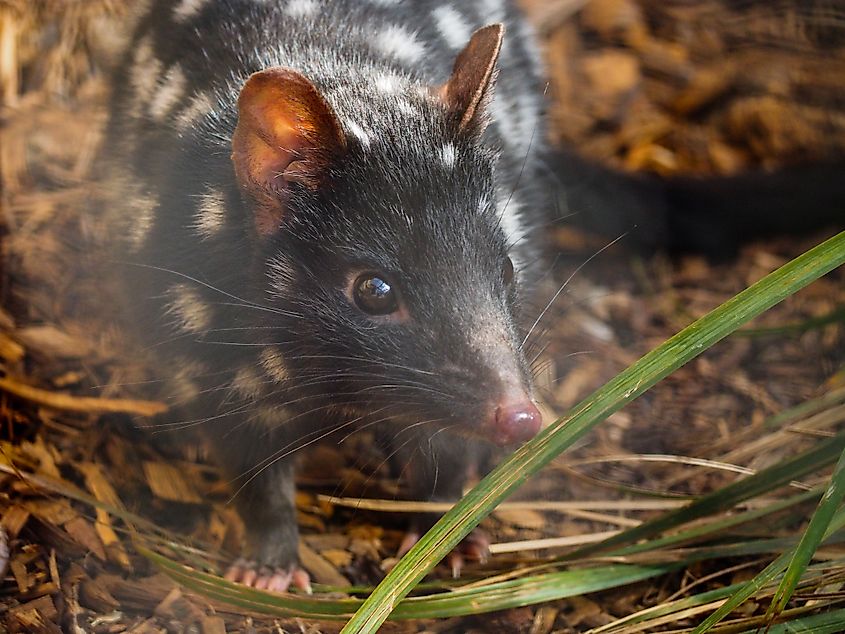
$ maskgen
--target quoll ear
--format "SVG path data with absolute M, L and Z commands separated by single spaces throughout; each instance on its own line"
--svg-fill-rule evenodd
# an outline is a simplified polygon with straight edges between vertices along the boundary
M 489 116 L 486 110 L 492 95 L 497 70 L 496 66 L 505 30 L 502 24 L 497 23 L 482 27 L 472 35 L 469 42 L 456 59 L 450 79 L 438 92 L 458 126 L 458 130 L 481 134 L 489 122 Z
M 345 139 L 336 116 L 331 107 L 313 84 L 300 73 L 287 68 L 275 67 L 252 74 L 241 91 L 238 101 L 238 121 L 232 140 L 232 159 L 237 180 L 242 189 L 252 197 L 256 205 L 256 226 L 260 234 L 269 235 L 275 231 L 284 215 L 291 184 L 298 183 L 314 191 L 325 181 L 332 161 L 345 150 Z

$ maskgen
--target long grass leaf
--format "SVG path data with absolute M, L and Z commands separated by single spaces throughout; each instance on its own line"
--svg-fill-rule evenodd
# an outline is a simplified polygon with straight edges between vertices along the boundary
M 437 594 L 405 598 L 391 615 L 392 619 L 416 619 L 464 616 L 535 604 L 617 587 L 661 575 L 682 566 L 684 562 L 672 562 L 665 564 L 648 566 L 617 564 L 561 571 L 486 584 L 478 584 Z M 317 619 L 334 620 L 347 620 L 364 601 L 356 598 L 332 598 L 274 593 L 247 587 L 183 565 L 140 545 L 135 545 L 138 550 L 178 583 L 207 597 L 254 612 L 277 617 L 306 616 Z
M 845 609 L 839 609 L 791 620 L 787 622 L 770 626 L 766 630 L 766 634 L 839 634 L 845 630 Z M 760 629 L 746 630 L 747 634 L 758 633 Z
M 751 580 L 747 582 L 719 608 L 709 616 L 694 630 L 694 634 L 703 634 L 749 598 L 755 595 L 762 588 L 771 582 L 786 569 L 795 551 L 795 546 L 784 552 L 768 566 Z M 845 510 L 838 512 L 828 526 L 824 536 L 826 537 L 845 526 Z
M 768 611 L 770 617 L 774 616 L 785 608 L 813 555 L 816 551 L 845 495 L 845 453 L 841 454 L 833 473 L 827 490 L 818 505 L 796 549 Z
M 572 409 L 568 415 L 558 420 L 516 451 L 472 490 L 429 530 L 385 578 L 341 631 L 346 634 L 376 631 L 404 596 L 502 500 L 528 478 L 606 418 L 640 395 L 663 378 L 753 318 L 826 273 L 845 263 L 845 232 L 842 232 L 781 267 L 695 322 L 650 352 Z
M 627 556 L 639 553 L 658 550 L 685 543 L 747 523 L 758 520 L 766 516 L 800 504 L 804 502 L 820 496 L 822 492 L 820 488 L 810 490 L 760 508 L 741 512 L 725 517 L 721 517 L 666 536 L 610 551 L 609 555 Z
M 743 587 L 745 582 L 738 582 L 727 586 L 705 591 L 668 602 L 663 602 L 590 630 L 587 634 L 612 634 L 618 632 L 629 634 L 645 630 L 657 631 L 655 628 L 700 614 L 704 610 L 709 611 L 716 607 L 725 599 L 731 596 Z M 830 583 L 830 576 L 841 578 L 841 574 L 831 570 L 842 566 L 845 562 L 841 559 L 812 564 L 808 569 L 808 573 L 801 585 Z M 774 584 L 768 584 L 763 590 L 763 595 L 775 590 Z
M 629 543 L 659 534 L 669 529 L 732 507 L 739 502 L 776 489 L 781 486 L 823 467 L 837 460 L 845 447 L 845 434 L 823 441 L 810 450 L 788 460 L 783 461 L 704 496 L 686 506 L 663 515 L 651 521 L 626 530 L 603 541 L 585 546 L 574 551 L 566 558 L 577 559 L 622 544 Z M 626 552 L 633 552 L 638 549 L 634 548 Z

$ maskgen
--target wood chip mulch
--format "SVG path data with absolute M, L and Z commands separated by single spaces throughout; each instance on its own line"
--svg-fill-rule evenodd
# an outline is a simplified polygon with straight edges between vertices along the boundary
M 104 275 L 103 250 L 109 236 L 93 212 L 99 199 L 95 159 L 102 135 L 108 91 L 103 77 L 80 71 L 76 48 L 71 45 L 60 60 L 70 72 L 47 76 L 25 72 L 23 85 L 4 83 L 0 156 L 0 264 L 0 623 L 8 632 L 335 632 L 338 624 L 269 619 L 243 613 L 181 589 L 134 549 L 132 532 L 195 545 L 221 567 L 237 550 L 244 529 L 229 503 L 233 489 L 204 458 L 203 446 L 174 440 L 173 433 L 140 429 L 163 404 L 139 399 L 132 387 L 148 379 L 145 368 L 132 354 L 113 310 L 114 282 Z M 763 431 L 766 420 L 784 409 L 845 386 L 845 271 L 838 270 L 763 315 L 752 327 L 788 329 L 730 337 L 610 419 L 521 491 L 517 498 L 574 501 L 628 499 L 620 485 L 682 496 L 707 492 L 736 479 L 736 474 L 683 461 L 692 456 L 759 469 L 811 442 L 808 438 L 842 427 L 843 415 L 819 429 L 788 429 L 779 441 Z M 783 164 L 797 147 L 730 136 L 746 127 L 741 66 L 714 79 L 714 68 L 693 66 L 699 50 L 676 44 L 656 17 L 671 11 L 646 2 L 593 2 L 545 29 L 549 45 L 590 50 L 590 54 L 568 60 L 586 77 L 602 77 L 608 64 L 624 73 L 602 89 L 594 82 L 568 94 L 570 107 L 553 107 L 557 134 L 586 153 L 631 170 L 729 172 L 743 165 Z M 544 319 L 537 375 L 550 409 L 561 412 L 682 327 L 823 238 L 823 234 L 800 242 L 786 238 L 748 245 L 731 262 L 714 264 L 701 257 L 634 257 L 617 250 L 606 253 L 581 270 Z M 391 563 L 402 534 L 402 518 L 333 503 L 325 496 L 402 498 L 366 438 L 357 434 L 341 446 L 329 445 L 312 450 L 299 477 L 298 506 L 303 562 L 316 582 L 334 586 L 377 583 Z M 470 618 L 388 625 L 385 632 L 579 632 L 664 600 L 693 578 L 713 571 L 703 567 L 653 582 L 553 603 Z M 522 507 L 496 512 L 485 525 L 503 554 L 511 542 L 616 530 L 653 516 L 656 512 L 545 511 Z M 548 282 L 538 291 L 537 311 L 595 248 L 574 249 L 572 235 L 562 228 L 554 234 L 562 253 Z M 468 576 L 513 568 L 558 552 L 532 550 L 494 556 L 486 567 L 470 566 Z M 835 121 L 822 143 L 802 137 L 806 156 L 823 157 L 845 128 Z M 791 111 L 784 103 L 773 105 L 771 121 L 815 121 L 816 112 Z M 26 4 L 0 6 L 0 19 L 16 16 L 16 28 L 32 28 Z M 45 67 L 23 47 L 20 66 L 28 71 Z M 679 114 L 697 113 L 696 126 L 675 126 Z M 816 81 L 813 70 L 784 79 L 789 92 L 801 76 Z M 663 93 L 663 102 L 642 102 L 644 90 Z M 689 13 L 717 3 L 676 3 Z M 831 92 L 832 72 L 811 86 Z M 635 121 L 655 121 L 651 133 L 636 129 Z M 619 42 L 635 52 L 624 62 Z M 591 122 L 582 117 L 600 103 Z M 107 514 L 93 500 L 119 511 Z M 745 578 L 743 570 L 721 581 Z M 83 11 L 75 20 L 95 19 Z M 826 324 L 804 328 L 813 319 Z
M 842 158 L 845 145 L 845 34 L 845 8 L 839 3 L 822 0 L 725 1 L 649 0 L 524 0 L 543 36 L 553 99 L 549 112 L 557 142 L 576 147 L 581 155 L 623 170 L 652 172 L 666 176 L 681 174 L 732 174 L 758 168 L 767 169 Z

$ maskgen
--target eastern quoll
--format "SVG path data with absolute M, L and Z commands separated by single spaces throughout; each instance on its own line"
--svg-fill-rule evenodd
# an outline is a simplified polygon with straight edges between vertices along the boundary
M 506 0 L 459 2 L 415 0 L 153 0 L 141 17 L 117 76 L 109 136 L 111 180 L 116 197 L 111 207 L 121 225 L 128 309 L 156 354 L 180 416 L 173 425 L 202 429 L 222 466 L 243 486 L 235 498 L 248 532 L 244 556 L 227 571 L 230 579 L 265 589 L 309 588 L 308 575 L 298 567 L 292 453 L 332 431 L 382 427 L 417 499 L 453 500 L 460 495 L 471 446 L 510 445 L 532 437 L 540 426 L 517 312 L 538 269 L 538 242 L 530 233 L 542 220 L 539 149 L 542 140 L 539 62 L 527 25 Z M 409 532 L 411 542 L 431 519 L 419 517 Z M 486 545 L 478 538 L 463 554 L 481 555 Z

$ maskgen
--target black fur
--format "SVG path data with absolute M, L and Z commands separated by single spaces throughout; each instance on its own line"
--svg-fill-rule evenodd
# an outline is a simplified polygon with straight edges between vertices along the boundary
M 530 376 L 522 354 L 518 310 L 537 268 L 537 243 L 506 231 L 515 221 L 530 227 L 541 195 L 536 151 L 544 132 L 537 130 L 531 152 L 528 139 L 539 123 L 539 73 L 520 22 L 506 2 L 500 11 L 510 30 L 501 58 L 494 121 L 482 138 L 453 131 L 443 106 L 422 89 L 445 83 L 457 53 L 446 44 L 430 18 L 435 2 L 401 2 L 389 8 L 367 1 L 324 2 L 313 20 L 286 16 L 286 2 L 258 3 L 251 0 L 208 0 L 196 14 L 180 22 L 174 20 L 174 1 L 157 1 L 141 21 L 118 77 L 109 134 L 118 226 L 133 227 L 133 201 L 153 197 L 158 204 L 137 249 L 125 253 L 129 309 L 166 372 L 191 385 L 190 398 L 173 397 L 178 412 L 212 438 L 220 462 L 245 485 L 236 498 L 249 531 L 248 555 L 266 566 L 287 567 L 297 560 L 290 454 L 332 429 L 388 422 L 395 448 L 416 463 L 413 493 L 419 497 L 455 497 L 464 478 L 454 465 L 465 464 L 470 453 L 457 437 L 479 433 L 477 424 L 492 415 L 506 379 L 530 393 Z M 331 165 L 327 183 L 315 192 L 295 184 L 278 230 L 269 237 L 256 234 L 251 201 L 237 184 L 230 158 L 238 92 L 250 73 L 279 64 L 304 73 L 324 94 L 343 121 L 350 118 L 368 127 L 370 144 L 350 133 L 348 154 Z M 348 299 L 349 280 L 364 270 L 383 272 L 395 282 L 410 318 L 399 322 L 368 317 Z M 139 95 L 139 58 L 165 79 L 174 68 L 184 73 L 185 83 L 171 107 L 156 117 Z M 372 45 L 374 36 L 394 24 L 415 32 L 428 53 L 413 62 L 386 55 Z M 212 237 L 200 237 L 193 225 L 198 206 L 210 187 L 225 200 L 225 220 Z M 174 305 L 174 285 L 191 293 L 204 308 L 195 328 L 173 329 L 184 317 Z M 401 97 L 414 107 L 402 110 L 395 94 L 382 95 L 373 84 L 385 72 L 402 77 Z M 178 120 L 197 95 L 207 96 L 213 108 L 185 127 Z M 453 5 L 474 30 L 489 20 L 479 8 L 491 3 Z M 259 378 L 254 395 L 231 387 L 236 373 L 250 371 Z M 286 378 L 268 366 L 267 351 L 281 353 Z M 505 284 L 507 255 L 518 261 L 515 284 Z M 452 168 L 438 157 L 447 142 L 458 156 Z M 153 87 L 153 99 L 161 98 L 162 81 Z

